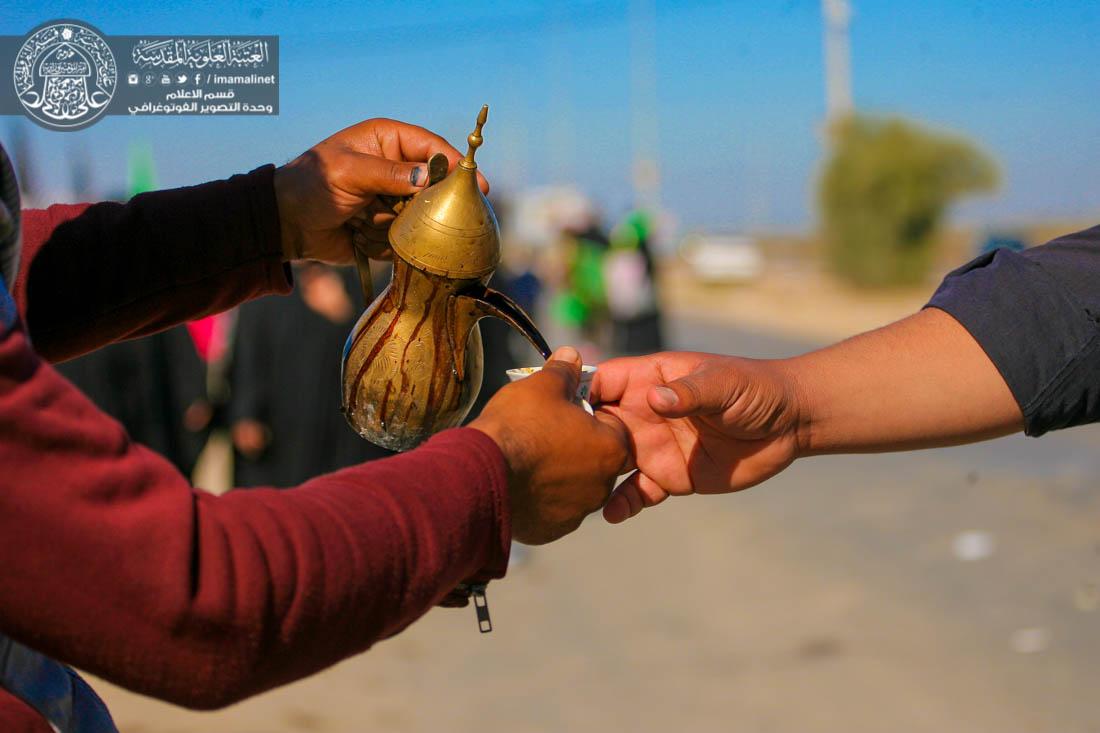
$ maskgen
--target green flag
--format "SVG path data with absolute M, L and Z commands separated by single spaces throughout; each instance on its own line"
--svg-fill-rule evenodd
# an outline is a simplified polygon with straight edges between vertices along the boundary
M 146 141 L 135 141 L 130 144 L 128 154 L 128 185 L 127 189 L 128 197 L 132 197 L 138 194 L 156 189 L 156 174 L 152 148 L 151 144 Z

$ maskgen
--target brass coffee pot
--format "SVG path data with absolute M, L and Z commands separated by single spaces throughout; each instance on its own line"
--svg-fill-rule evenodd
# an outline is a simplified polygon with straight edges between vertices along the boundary
M 360 435 L 378 446 L 399 451 L 411 449 L 438 431 L 460 425 L 479 393 L 483 372 L 483 346 L 477 321 L 488 316 L 500 318 L 520 331 L 545 358 L 551 354 L 546 342 L 526 313 L 505 295 L 486 287 L 501 259 L 500 231 L 492 207 L 478 187 L 474 155 L 483 140 L 481 133 L 489 108 L 482 107 L 474 132 L 468 136 L 468 152 L 448 176 L 446 157 L 439 154 L 429 161 L 429 186 L 406 201 L 397 202 L 398 214 L 387 235 L 394 255 L 393 272 L 389 285 L 363 313 L 345 343 L 342 372 L 344 416 Z M 371 299 L 367 258 L 357 257 L 366 300 Z

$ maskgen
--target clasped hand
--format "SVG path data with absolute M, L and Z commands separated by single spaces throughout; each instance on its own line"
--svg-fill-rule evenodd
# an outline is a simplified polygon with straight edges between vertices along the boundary
M 619 418 L 629 432 L 638 470 L 619 486 L 603 510 L 608 522 L 618 523 L 673 495 L 732 492 L 751 487 L 782 471 L 801 453 L 805 429 L 797 382 L 779 363 L 701 353 L 669 352 L 640 357 L 616 359 L 600 365 L 593 382 L 592 399 L 600 405 L 597 413 Z

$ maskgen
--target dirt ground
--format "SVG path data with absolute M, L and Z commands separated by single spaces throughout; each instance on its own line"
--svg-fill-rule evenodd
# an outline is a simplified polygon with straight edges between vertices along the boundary
M 709 285 L 700 283 L 684 265 L 671 260 L 663 270 L 662 288 L 665 311 L 674 317 L 720 325 L 749 328 L 817 342 L 832 341 L 869 330 L 897 320 L 919 310 L 927 301 L 933 291 L 932 287 L 879 291 L 857 290 L 823 274 L 818 268 L 801 265 L 773 265 L 757 281 L 742 285 Z
M 214 714 L 188 713 L 115 689 L 104 692 L 124 733 L 304 731 L 721 731 L 959 730 L 960 718 L 981 721 L 981 730 L 1020 731 L 1017 707 L 998 702 L 1002 693 L 984 679 L 981 661 L 967 653 L 968 639 L 888 594 L 875 593 L 837 568 L 823 574 L 784 538 L 784 529 L 749 516 L 718 515 L 697 503 L 617 529 L 593 525 L 559 546 L 534 551 L 530 564 L 490 591 L 497 629 L 485 637 L 476 632 L 472 611 L 435 611 L 403 635 L 312 679 Z
M 710 731 L 821 733 L 974 731 L 980 733 L 1100 733 L 1100 600 L 1100 432 L 1084 429 L 1037 441 L 1014 437 L 982 446 L 890 456 L 819 458 L 797 464 L 768 485 L 739 495 L 675 500 L 618 528 L 591 517 L 578 532 L 553 546 L 531 550 L 488 594 L 496 630 L 479 635 L 471 609 L 436 609 L 403 634 L 312 678 L 215 713 L 191 713 L 99 683 L 123 733 L 397 732 Z M 753 287 L 704 292 L 675 272 L 669 278 L 670 326 L 676 348 L 710 348 L 763 356 L 791 353 L 901 317 L 922 305 L 929 292 L 858 298 L 812 275 L 768 278 Z M 976 528 L 996 539 L 989 558 L 963 562 L 952 549 L 959 534 Z
M 413 731 L 724 731 L 830 733 L 867 731 L 1094 732 L 1100 729 L 1100 709 L 1095 700 L 1100 613 L 1074 604 L 1075 583 L 1100 576 L 1100 537 L 1095 500 L 1065 505 L 1032 482 L 983 472 L 1000 458 L 956 457 L 944 462 L 925 452 L 898 464 L 887 458 L 869 466 L 857 458 L 797 466 L 765 491 L 671 502 L 617 528 L 592 518 L 576 534 L 553 546 L 536 549 L 488 594 L 496 630 L 479 635 L 471 609 L 437 609 L 400 636 L 315 677 L 216 713 L 189 713 L 102 684 L 122 730 L 128 733 Z M 951 536 L 974 525 L 994 530 L 1000 546 L 993 557 L 978 563 L 961 563 L 951 552 Z M 1046 629 L 1045 645 L 1013 648 L 1020 627 Z M 967 478 L 975 465 L 984 467 L 980 483 Z M 1089 445 L 1100 448 L 1100 434 L 1092 433 Z

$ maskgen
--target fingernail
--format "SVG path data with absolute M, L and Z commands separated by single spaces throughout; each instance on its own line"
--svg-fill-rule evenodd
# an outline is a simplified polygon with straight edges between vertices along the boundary
M 581 361 L 579 352 L 574 347 L 568 346 L 563 346 L 556 350 L 551 357 L 554 360 L 559 360 L 574 363 L 578 363 Z
M 426 180 L 425 170 L 419 165 L 411 170 L 409 177 L 410 184 L 414 186 L 420 186 L 422 180 Z
M 678 397 L 676 392 L 669 388 L 664 386 L 658 386 L 654 388 L 654 393 L 659 404 L 666 408 L 672 408 L 678 403 Z

